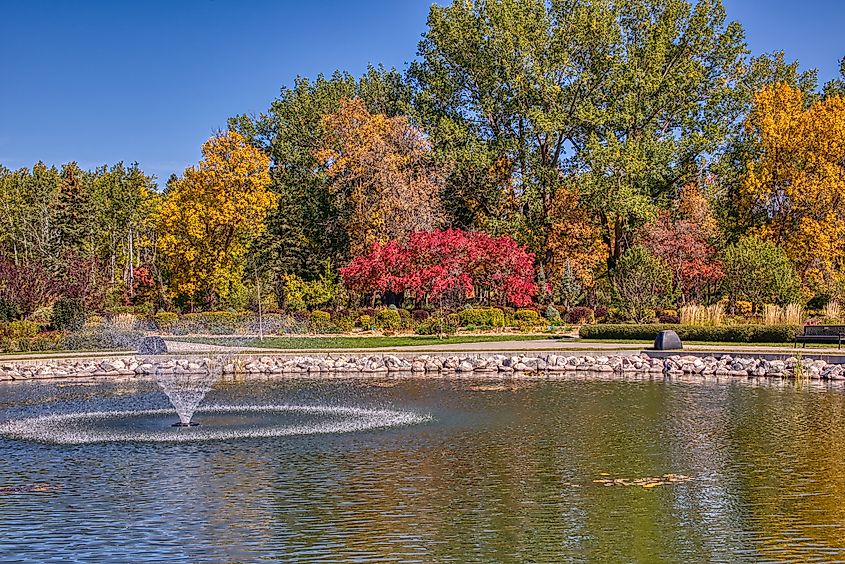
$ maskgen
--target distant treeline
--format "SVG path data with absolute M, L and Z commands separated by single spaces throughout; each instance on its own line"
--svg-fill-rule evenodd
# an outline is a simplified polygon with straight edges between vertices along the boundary
M 533 263 L 534 288 L 522 287 L 537 302 L 627 307 L 635 318 L 654 308 L 727 299 L 762 303 L 825 302 L 845 294 L 845 76 L 819 86 L 816 71 L 802 71 L 781 52 L 752 57 L 739 22 L 728 22 L 720 0 L 495 0 L 432 6 L 416 58 L 404 72 L 376 66 L 359 78 L 339 71 L 329 77 L 297 78 L 261 115 L 231 117 L 228 129 L 203 145 L 203 160 L 161 189 L 135 165 L 121 164 L 84 172 L 74 163 L 13 171 L 0 167 L 0 250 L 3 266 L 0 295 L 14 316 L 24 316 L 64 295 L 83 300 L 91 310 L 134 306 L 162 310 L 240 309 L 257 305 L 290 309 L 370 304 L 383 297 L 424 306 L 434 295 L 408 295 L 409 288 L 440 288 L 453 301 L 492 302 L 471 280 L 425 271 L 425 281 L 391 263 L 390 249 L 403 247 L 411 234 L 451 229 L 513 239 Z M 382 283 L 364 284 L 358 260 L 355 284 L 341 284 L 339 270 L 358 257 L 381 257 Z M 394 289 L 385 280 L 413 280 Z M 645 303 L 629 304 L 637 294 L 647 296 Z M 430 265 L 418 257 L 406 265 Z M 479 264 L 464 256 L 461 265 Z

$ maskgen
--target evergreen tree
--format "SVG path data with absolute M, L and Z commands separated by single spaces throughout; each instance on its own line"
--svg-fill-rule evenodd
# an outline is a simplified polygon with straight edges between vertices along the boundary
M 563 272 L 555 290 L 555 301 L 559 304 L 569 308 L 578 304 L 583 296 L 582 287 L 580 282 L 573 271 L 570 261 L 567 259 Z

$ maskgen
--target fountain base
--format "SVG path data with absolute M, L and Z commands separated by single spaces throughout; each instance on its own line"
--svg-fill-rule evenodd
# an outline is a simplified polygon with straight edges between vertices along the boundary
M 170 426 L 175 427 L 195 427 L 200 425 L 201 424 L 193 422 L 185 423 L 184 423 L 180 421 L 175 423 Z

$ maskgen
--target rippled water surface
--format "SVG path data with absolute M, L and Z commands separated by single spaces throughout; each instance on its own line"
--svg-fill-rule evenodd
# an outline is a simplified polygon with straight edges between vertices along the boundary
M 228 407 L 196 415 L 206 429 L 336 425 L 327 432 L 181 442 L 122 441 L 61 444 L 47 436 L 37 441 L 0 437 L 0 561 L 63 562 L 246 562 L 303 560 L 480 561 L 845 561 L 845 396 L 841 390 L 778 384 L 576 380 L 535 382 L 349 380 L 223 383 L 210 392 L 204 404 Z M 169 404 L 153 382 L 71 385 L 18 382 L 0 385 L 0 428 L 22 418 L 105 411 L 145 412 L 73 424 L 101 426 L 99 431 L 168 433 L 176 413 L 159 412 Z M 410 416 L 386 426 L 344 427 L 340 406 Z M 328 406 L 331 412 L 243 409 L 239 406 Z

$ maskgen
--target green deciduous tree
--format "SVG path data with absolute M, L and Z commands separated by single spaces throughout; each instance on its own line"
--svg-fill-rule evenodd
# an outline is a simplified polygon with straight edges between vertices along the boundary
M 428 127 L 437 150 L 455 160 L 452 185 L 477 177 L 480 181 L 453 189 L 462 196 L 454 202 L 456 217 L 472 218 L 481 228 L 509 230 L 539 253 L 540 262 L 548 262 L 552 207 L 557 189 L 575 177 L 586 205 L 599 221 L 610 268 L 630 243 L 632 230 L 649 218 L 655 205 L 666 199 L 702 167 L 701 160 L 719 148 L 739 110 L 731 91 L 741 72 L 740 61 L 745 52 L 742 29 L 735 23 L 726 23 L 724 10 L 719 0 L 704 0 L 694 3 L 683 0 L 490 0 L 431 7 L 428 30 L 419 46 L 420 60 L 409 70 L 417 88 L 416 105 L 420 120 Z M 486 218 L 476 210 L 490 209 Z
M 655 256 L 645 248 L 640 246 L 635 246 L 626 251 L 620 259 L 614 272 L 614 286 L 622 305 L 636 321 L 645 321 L 654 315 L 654 310 L 671 304 L 674 300 L 672 271 L 667 264 Z
M 404 114 L 409 106 L 410 92 L 400 73 L 395 70 L 371 67 L 364 76 L 357 80 L 349 74 L 337 72 L 330 77 L 320 75 L 314 81 L 299 76 L 291 88 L 284 87 L 267 112 L 257 116 L 238 116 L 230 120 L 230 126 L 267 153 L 271 160 L 271 188 L 279 197 L 277 207 L 268 217 L 267 233 L 252 247 L 260 256 L 255 260 L 265 265 L 274 278 L 279 301 L 283 301 L 282 277 L 288 272 L 307 280 L 318 279 L 326 260 L 341 264 L 348 260 L 348 236 L 338 219 L 344 212 L 332 191 L 325 164 L 317 157 L 317 151 L 324 146 L 325 133 L 323 117 L 338 111 L 342 99 L 361 98 L 369 112 L 380 113 L 390 117 Z
M 756 309 L 768 303 L 783 305 L 799 300 L 800 295 L 800 282 L 794 266 L 783 250 L 771 242 L 762 240 L 754 236 L 744 236 L 736 243 L 726 248 L 724 255 L 724 272 L 723 287 L 732 300 L 741 299 L 751 302 Z

